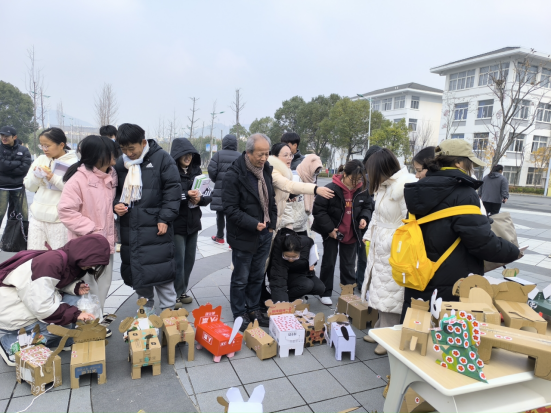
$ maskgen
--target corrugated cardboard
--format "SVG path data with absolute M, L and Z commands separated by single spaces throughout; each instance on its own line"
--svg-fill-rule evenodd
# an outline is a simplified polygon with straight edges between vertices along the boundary
M 270 334 L 276 341 L 278 344 L 280 358 L 288 357 L 290 349 L 294 349 L 296 355 L 302 355 L 304 349 L 305 329 L 295 316 L 291 313 L 270 315 L 269 329 Z M 294 306 L 287 309 L 293 309 L 294 314 Z
M 131 375 L 132 379 L 141 379 L 141 367 L 152 366 L 153 376 L 161 374 L 161 345 L 155 329 L 147 329 L 145 330 L 138 330 L 129 332 L 129 356 L 132 366 L 132 371 Z
M 405 394 L 401 408 L 399 413 L 430 413 L 435 411 L 435 409 L 421 397 L 410 387 Z
M 163 321 L 163 344 L 167 344 L 168 364 L 172 366 L 175 362 L 175 349 L 178 343 L 183 342 L 187 342 L 188 346 L 188 361 L 194 361 L 195 337 L 195 332 L 186 318 L 189 314 L 187 310 L 182 308 L 183 309 L 175 310 L 165 309 L 160 315 L 160 317 Z
M 445 314 L 451 315 L 451 310 L 455 310 L 456 312 L 464 311 L 473 314 L 473 315 L 477 321 L 496 324 L 501 324 L 501 315 L 493 305 L 488 305 L 484 303 L 453 302 L 442 302 L 439 321 L 443 318 Z
M 430 329 L 431 329 L 431 314 L 429 311 L 429 302 L 425 302 L 421 300 L 412 299 L 411 303 L 411 307 L 407 309 L 402 328 L 400 344 L 400 350 L 405 350 L 407 342 L 411 343 L 409 348 L 412 352 L 416 349 L 417 345 L 421 346 L 420 352 L 422 356 L 426 355 Z
M 485 291 L 492 299 L 495 294 L 492 286 L 488 280 L 482 276 L 478 275 L 472 275 L 466 278 L 460 279 L 454 284 L 453 291 L 453 296 L 458 296 L 460 301 L 465 302 L 471 302 L 469 299 L 471 289 L 475 288 L 479 288 Z
M 535 359 L 534 375 L 542 379 L 551 380 L 551 336 L 537 334 L 532 332 L 522 331 L 512 328 L 489 324 L 480 323 L 481 337 L 481 342 L 478 351 L 480 357 L 486 364 L 491 363 L 492 348 L 499 348 L 525 355 Z
M 368 322 L 372 328 L 373 328 L 378 318 L 378 311 L 368 306 L 368 303 L 362 301 L 359 296 L 353 294 L 353 290 L 356 284 L 348 285 L 341 285 L 341 295 L 338 299 L 337 306 L 337 312 L 348 315 L 351 320 L 352 325 L 361 330 L 366 329 Z
M 136 317 L 128 317 L 124 319 L 121 323 L 119 327 L 119 332 L 124 333 L 129 330 L 135 330 L 148 329 L 152 326 L 158 329 L 163 326 L 163 321 L 159 316 L 152 314 L 148 316 L 144 308 L 148 300 L 145 298 L 140 298 L 137 302 L 139 308 Z M 143 321 L 147 318 L 148 322 Z M 127 338 L 125 333 L 125 335 L 125 341 Z
M 323 344 L 327 342 L 326 335 L 325 316 L 322 312 L 315 314 L 308 311 L 302 311 L 296 310 L 295 315 L 304 328 L 305 330 L 305 347 L 311 347 L 316 344 Z
M 301 311 L 305 309 L 305 307 L 309 309 L 309 305 L 303 305 L 302 299 L 298 299 L 291 303 L 287 302 L 279 302 L 274 304 L 272 300 L 267 300 L 265 303 L 268 309 L 267 315 L 269 316 L 285 314 L 293 314 L 297 310 L 296 307 L 299 306 Z
M 61 359 L 57 354 L 53 358 L 46 361 L 44 365 L 37 365 L 27 360 L 21 361 L 20 352 L 30 348 L 28 347 L 15 353 L 16 377 L 17 381 L 20 385 L 22 380 L 28 383 L 31 387 L 32 394 L 36 396 L 45 393 L 46 385 L 53 382 L 55 387 L 62 385 L 62 380 Z M 42 345 L 39 345 L 35 347 L 46 350 L 50 350 Z M 46 364 L 50 365 L 50 370 L 45 369 Z
M 255 319 L 254 322 L 249 323 L 248 327 L 244 332 L 245 343 L 248 348 L 254 351 L 259 359 L 262 360 L 274 357 L 277 353 L 277 343 L 272 337 L 259 327 L 258 320 Z
M 328 344 L 330 348 L 333 346 L 335 347 L 335 356 L 336 360 L 342 360 L 342 352 L 349 352 L 351 361 L 355 359 L 356 336 L 352 328 L 346 315 L 342 314 L 336 314 L 331 316 L 327 319 L 328 335 Z
M 81 375 L 96 373 L 98 377 L 98 384 L 104 384 L 106 380 L 105 342 L 105 340 L 101 340 L 97 341 L 94 341 L 75 343 L 72 347 L 70 368 L 71 384 L 72 389 L 79 389 L 79 380 Z

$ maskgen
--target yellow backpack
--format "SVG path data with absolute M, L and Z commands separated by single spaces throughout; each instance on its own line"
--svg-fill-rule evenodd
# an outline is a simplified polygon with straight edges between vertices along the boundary
M 409 213 L 409 218 L 402 220 L 405 224 L 396 230 L 393 237 L 389 262 L 392 268 L 392 276 L 398 285 L 417 290 L 424 291 L 424 290 L 440 266 L 449 256 L 461 241 L 459 237 L 454 242 L 439 259 L 437 262 L 432 262 L 427 256 L 423 236 L 420 225 L 429 222 L 453 216 L 470 214 L 477 215 L 482 214 L 479 207 L 472 205 L 465 205 L 447 208 L 426 216 L 421 219 L 417 220 L 413 214 Z

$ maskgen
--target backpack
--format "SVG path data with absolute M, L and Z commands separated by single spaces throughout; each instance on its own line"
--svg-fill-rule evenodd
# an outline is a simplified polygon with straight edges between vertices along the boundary
M 433 221 L 449 217 L 468 214 L 481 215 L 480 207 L 472 205 L 464 205 L 444 209 L 426 216 L 421 219 L 417 220 L 413 214 L 409 213 L 408 219 L 401 220 L 406 224 L 396 229 L 393 237 L 389 262 L 391 266 L 393 278 L 398 285 L 420 291 L 424 291 L 426 287 L 438 269 L 460 243 L 461 239 L 457 238 L 454 242 L 438 260 L 437 262 L 432 262 L 427 256 L 423 236 L 420 225 Z

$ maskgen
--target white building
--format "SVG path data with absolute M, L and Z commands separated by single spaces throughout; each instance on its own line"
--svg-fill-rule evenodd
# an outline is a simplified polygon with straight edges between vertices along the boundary
M 465 139 L 472 143 L 477 154 L 484 153 L 487 162 L 492 153 L 485 148 L 492 145 L 495 134 L 495 125 L 499 124 L 501 117 L 500 101 L 492 91 L 495 87 L 493 81 L 503 79 L 508 90 L 517 83 L 519 76 L 524 76 L 537 86 L 531 93 L 525 96 L 511 123 L 521 129 L 530 127 L 513 142 L 500 162 L 504 167 L 504 173 L 511 185 L 530 186 L 541 186 L 545 184 L 546 170 L 534 160 L 533 153 L 540 148 L 551 145 L 551 59 L 548 54 L 519 47 L 506 47 L 501 49 L 431 68 L 431 72 L 445 77 L 445 82 L 442 117 L 439 129 L 439 141 L 448 138 Z M 489 172 L 488 167 L 485 171 L 478 170 L 476 175 L 480 178 Z M 503 101 L 506 109 L 512 105 L 508 98 Z

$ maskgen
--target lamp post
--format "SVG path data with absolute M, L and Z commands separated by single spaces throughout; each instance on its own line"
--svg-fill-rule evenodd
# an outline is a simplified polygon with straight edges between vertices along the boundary
M 217 113 L 215 112 L 211 113 L 211 125 L 210 134 L 211 138 L 210 153 L 210 159 L 212 159 L 213 147 L 213 128 L 214 120 L 217 114 L 218 115 L 224 113 L 224 111 L 222 111 Z
M 372 98 L 370 97 L 365 97 L 365 96 L 361 94 L 356 94 L 361 98 L 369 101 L 369 117 L 368 136 L 368 144 L 367 148 L 369 148 L 370 144 L 371 128 L 371 124 L 372 104 Z

